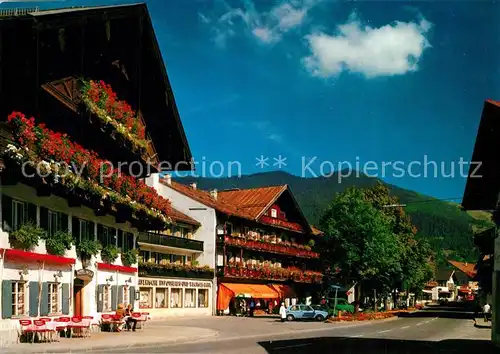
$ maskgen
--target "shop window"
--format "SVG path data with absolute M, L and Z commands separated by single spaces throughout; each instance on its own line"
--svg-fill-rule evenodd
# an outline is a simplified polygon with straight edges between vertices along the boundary
M 49 313 L 55 314 L 60 312 L 60 306 L 59 297 L 60 299 L 59 284 L 57 283 L 48 283 L 48 302 Z
M 19 281 L 12 281 L 12 316 L 21 316 L 26 314 L 26 301 L 25 303 L 26 295 L 26 283 Z
M 140 290 L 140 294 L 139 307 L 142 309 L 152 308 L 153 298 L 153 288 L 145 288 L 141 287 Z
M 113 311 L 111 303 L 111 290 L 109 285 L 105 285 L 103 288 L 103 312 L 109 312 Z
M 171 306 L 169 307 L 174 308 L 182 308 L 183 306 L 182 289 L 180 288 L 172 288 L 171 291 L 171 303 L 170 301 Z
M 168 304 L 168 289 L 166 288 L 156 288 L 155 291 L 156 302 L 155 303 L 155 308 L 167 308 Z
M 186 258 L 182 255 L 172 255 L 173 263 L 178 264 L 184 264 L 184 258 Z
M 196 290 L 194 289 L 185 289 L 185 306 L 183 307 L 190 308 L 195 308 L 196 306 L 196 295 L 195 297 Z
M 198 289 L 198 307 L 201 308 L 207 308 L 209 307 L 208 302 L 208 289 Z

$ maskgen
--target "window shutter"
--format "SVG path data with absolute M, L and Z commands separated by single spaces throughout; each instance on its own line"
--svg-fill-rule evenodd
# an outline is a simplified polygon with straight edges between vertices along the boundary
M 48 231 L 49 231 L 49 226 L 48 213 L 48 209 L 44 207 L 40 207 L 40 227 L 45 230 Z
M 32 223 L 33 225 L 37 225 L 37 207 L 35 204 L 31 203 L 26 203 L 27 210 L 26 217 L 25 221 L 28 223 Z
M 129 291 L 130 291 L 129 298 L 129 303 L 132 304 L 132 308 L 134 308 L 135 300 L 135 288 L 134 286 L 130 286 Z
M 42 289 L 40 305 L 40 316 L 47 316 L 49 313 L 49 303 L 48 284 L 49 283 L 46 282 L 42 283 Z
M 8 318 L 12 317 L 12 281 L 8 280 L 3 280 L 2 283 L 2 318 Z
M 68 315 L 69 313 L 70 290 L 70 288 L 68 283 L 63 283 L 62 286 L 62 312 L 64 315 Z
M 39 286 L 38 282 L 33 281 L 29 283 L 29 316 L 32 317 L 37 317 L 38 315 L 38 301 L 39 295 L 38 297 L 39 291 Z
M 80 240 L 80 220 L 76 217 L 72 217 L 72 232 L 73 238 L 76 242 L 77 244 Z
M 59 214 L 61 219 L 60 222 L 60 230 L 64 232 L 68 232 L 69 229 L 68 224 L 68 215 L 63 213 L 61 213 Z
M 112 311 L 115 311 L 117 308 L 118 303 L 117 302 L 117 290 L 118 290 L 116 285 L 112 285 L 111 288 L 111 301 Z
M 3 223 L 2 225 L 2 229 L 7 232 L 12 230 L 12 198 L 6 195 L 2 195 L 2 219 Z
M 102 311 L 103 313 L 103 298 L 104 286 L 106 285 L 100 284 L 97 288 L 97 312 L 101 313 Z
M 100 224 L 98 224 L 97 227 L 97 237 L 98 241 L 102 244 L 103 247 L 107 245 L 105 238 L 104 240 L 103 230 L 103 226 Z
M 122 285 L 121 284 L 118 288 L 118 304 L 123 304 L 123 300 L 124 294 L 123 289 L 124 291 L 124 286 Z

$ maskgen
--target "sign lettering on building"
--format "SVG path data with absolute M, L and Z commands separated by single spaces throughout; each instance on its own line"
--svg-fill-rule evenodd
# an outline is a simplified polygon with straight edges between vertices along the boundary
M 156 279 L 140 278 L 138 282 L 139 286 L 148 286 L 171 287 L 182 287 L 205 288 L 211 288 L 212 284 L 209 282 L 190 281 L 184 280 L 162 279 Z

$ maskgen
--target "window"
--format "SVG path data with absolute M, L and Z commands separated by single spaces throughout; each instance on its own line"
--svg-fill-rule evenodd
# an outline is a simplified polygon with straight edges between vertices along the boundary
M 209 307 L 208 302 L 209 301 L 208 296 L 208 289 L 198 289 L 198 307 L 201 308 L 207 308 Z
M 183 307 L 182 290 L 181 288 L 172 288 L 171 291 L 171 308 L 181 308 Z
M 194 289 L 185 289 L 185 307 L 188 308 L 195 308 L 196 306 L 196 295 L 195 297 L 196 290 Z
M 12 200 L 12 225 L 13 231 L 17 230 L 25 223 L 26 219 L 26 207 L 25 203 L 16 200 Z
M 140 290 L 140 294 L 139 307 L 142 309 L 148 308 L 152 308 L 152 306 L 153 300 L 152 302 L 153 294 L 153 288 L 142 288 L 141 286 Z
M 310 306 L 304 305 L 300 305 L 300 310 L 303 311 L 313 311 L 313 310 Z
M 297 305 L 295 305 L 291 307 L 290 311 L 299 311 L 299 306 Z
M 148 262 L 149 260 L 149 251 L 140 251 L 138 258 L 138 261 L 141 262 Z
M 93 228 L 94 224 L 87 220 L 79 220 L 80 232 L 80 241 L 87 240 L 94 240 L 94 230 Z
M 166 288 L 156 288 L 156 292 L 155 297 L 156 297 L 155 308 L 167 308 L 168 304 L 168 289 Z
M 172 262 L 176 264 L 184 264 L 185 256 L 181 255 L 172 255 Z
M 273 208 L 272 210 L 271 208 L 271 217 L 273 218 L 277 218 L 277 210 Z
M 12 316 L 21 316 L 26 314 L 25 291 L 25 282 L 13 281 L 12 284 Z
M 111 244 L 110 234 L 110 230 L 108 227 L 100 225 L 98 225 L 98 239 L 104 247 Z
M 48 303 L 49 313 L 58 313 L 60 312 L 59 303 L 59 284 L 57 283 L 49 283 L 48 286 L 48 297 L 49 305 Z
M 124 306 L 127 306 L 130 302 L 129 296 L 130 294 L 129 286 L 128 285 L 123 287 L 123 302 Z
M 48 211 L 48 234 L 52 236 L 53 235 L 61 228 L 59 216 L 58 218 L 58 212 Z
M 103 287 L 103 312 L 109 312 L 113 311 L 111 304 L 111 292 L 110 287 L 111 286 L 107 285 Z
M 226 223 L 225 226 L 226 235 L 232 235 L 232 231 L 233 227 L 231 223 Z

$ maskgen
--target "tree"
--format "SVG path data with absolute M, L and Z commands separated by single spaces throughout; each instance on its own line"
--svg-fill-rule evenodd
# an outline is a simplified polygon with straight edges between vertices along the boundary
M 417 292 L 422 290 L 426 282 L 432 278 L 434 272 L 433 259 L 433 253 L 428 243 L 421 239 L 416 238 L 417 231 L 416 227 L 412 224 L 410 217 L 405 213 L 403 208 L 399 206 L 393 206 L 399 204 L 398 198 L 391 196 L 389 188 L 379 182 L 372 187 L 364 190 L 364 194 L 367 201 L 380 210 L 390 221 L 394 233 L 397 239 L 402 265 L 400 269 L 396 269 L 392 275 L 392 280 L 393 289 L 400 288 L 403 290 Z
M 321 219 L 320 225 L 325 234 L 321 252 L 321 256 L 327 268 L 334 269 L 339 268 L 339 275 L 345 280 L 353 280 L 357 283 L 356 296 L 356 311 L 359 310 L 361 291 L 363 284 L 375 285 L 380 288 L 385 288 L 390 284 L 393 273 L 401 271 L 401 261 L 399 245 L 390 219 L 368 201 L 363 191 L 353 187 L 336 196 Z

